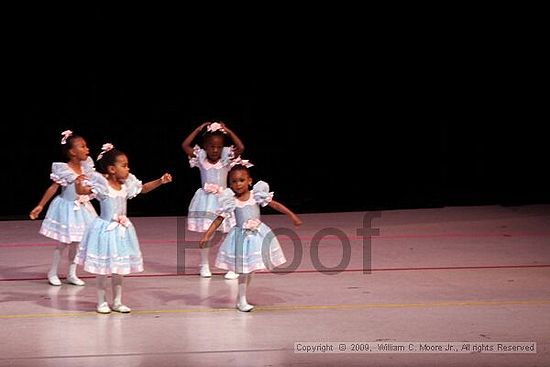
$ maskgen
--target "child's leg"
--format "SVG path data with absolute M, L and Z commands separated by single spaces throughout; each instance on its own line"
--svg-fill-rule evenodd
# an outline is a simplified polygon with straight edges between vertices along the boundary
M 113 301 L 113 305 L 112 307 L 113 311 L 124 313 L 128 313 L 132 310 L 130 308 L 122 304 L 122 291 L 123 275 L 117 274 L 113 274 L 112 277 Z
M 51 267 L 49 271 L 48 272 L 48 280 L 50 284 L 56 286 L 60 286 L 61 282 L 58 277 L 58 268 L 61 258 L 62 253 L 67 245 L 68 244 L 62 243 L 60 242 L 56 247 L 54 251 Z
M 96 276 L 97 286 L 97 296 L 98 298 L 97 309 L 96 309 L 98 313 L 110 313 L 111 311 L 106 300 L 106 288 L 107 276 L 105 275 L 98 275 Z
M 200 267 L 200 276 L 203 277 L 211 277 L 212 275 L 209 266 L 209 247 L 205 247 L 207 248 L 201 248 L 200 251 L 201 260 Z M 228 271 L 224 276 L 225 279 L 232 280 L 236 279 L 240 276 L 239 275 L 232 271 Z
M 238 279 L 239 287 L 237 305 L 238 310 L 243 312 L 247 312 L 251 311 L 255 306 L 248 304 L 246 296 L 247 287 L 250 280 L 252 276 L 252 273 L 249 274 L 241 274 Z
M 225 279 L 230 280 L 234 280 L 238 278 L 239 276 L 238 274 L 233 271 L 229 270 L 231 271 L 227 271 L 227 272 L 224 276 Z
M 209 266 L 209 247 L 205 247 L 200 249 L 201 262 L 200 265 L 200 276 L 203 277 L 211 277 L 211 272 Z
M 73 243 L 69 245 L 68 257 L 69 259 L 69 272 L 67 278 L 67 282 L 71 284 L 81 286 L 85 285 L 85 282 L 78 278 L 76 274 L 77 264 L 75 263 L 74 262 L 76 255 L 78 244 L 79 243 Z

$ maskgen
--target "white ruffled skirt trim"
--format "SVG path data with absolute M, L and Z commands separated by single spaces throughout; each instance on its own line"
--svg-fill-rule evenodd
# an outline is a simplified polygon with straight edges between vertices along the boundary
M 286 259 L 279 242 L 275 237 L 270 228 L 262 222 L 257 229 L 252 231 L 237 227 L 232 228 L 220 247 L 216 260 L 215 266 L 221 269 L 233 271 L 237 273 L 249 273 L 259 270 L 270 270 L 285 263 Z

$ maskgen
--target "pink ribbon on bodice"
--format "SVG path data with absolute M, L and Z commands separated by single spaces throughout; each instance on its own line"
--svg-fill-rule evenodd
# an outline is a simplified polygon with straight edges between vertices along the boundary
M 106 230 L 109 231 L 115 229 L 115 228 L 120 226 L 120 227 L 122 231 L 122 237 L 124 237 L 125 236 L 126 228 L 133 224 L 129 220 L 126 215 L 121 215 L 115 214 L 113 217 L 112 222 L 108 225 Z
M 76 210 L 80 210 L 80 206 L 83 205 L 84 205 L 90 201 L 90 199 L 88 195 L 78 195 L 78 197 L 75 201 L 74 199 L 74 205 L 73 210 L 78 211 Z
M 223 188 L 219 185 L 211 183 L 205 183 L 203 188 L 206 192 L 216 194 L 221 193 L 223 190 Z
M 250 231 L 256 231 L 262 222 L 258 219 L 250 218 L 252 219 L 248 219 L 243 225 L 243 228 Z

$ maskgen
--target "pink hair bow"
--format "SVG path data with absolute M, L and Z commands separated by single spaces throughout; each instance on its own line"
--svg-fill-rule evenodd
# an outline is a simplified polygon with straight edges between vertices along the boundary
M 61 141 L 62 146 L 63 145 L 66 144 L 66 140 L 71 136 L 73 135 L 73 132 L 70 130 L 66 130 L 61 133 L 61 134 L 63 137 Z
M 113 149 L 115 147 L 110 143 L 104 143 L 102 147 L 102 152 L 98 155 L 97 160 L 100 160 L 106 152 L 107 152 Z
M 217 122 L 213 122 L 209 124 L 207 128 L 207 132 L 214 132 L 219 130 L 220 131 L 225 134 L 227 133 L 223 127 L 223 125 Z
M 249 160 L 243 160 L 240 155 L 238 157 L 232 160 L 230 164 L 230 166 L 231 168 L 237 165 L 241 165 L 246 167 L 248 168 L 254 166 Z

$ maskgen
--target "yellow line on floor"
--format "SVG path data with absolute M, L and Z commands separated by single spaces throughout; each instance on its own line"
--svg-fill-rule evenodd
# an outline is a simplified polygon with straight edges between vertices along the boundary
M 550 305 L 550 300 L 506 300 L 484 301 L 453 301 L 426 303 L 395 303 L 373 304 L 351 304 L 329 305 L 306 305 L 284 306 L 256 306 L 253 312 L 272 311 L 318 310 L 339 310 L 380 308 L 384 309 L 397 308 L 429 308 L 433 307 L 492 306 L 521 305 Z M 9 315 L 0 315 L 0 319 L 37 318 L 78 317 L 87 317 L 91 316 L 106 317 L 109 315 L 101 315 L 95 312 L 73 312 L 71 313 L 52 313 Z M 234 308 L 200 308 L 196 309 L 148 310 L 135 310 L 130 314 L 158 314 L 189 313 L 225 312 L 229 311 L 234 312 Z M 118 313 L 114 312 L 110 315 L 115 315 Z
M 275 306 L 258 307 L 258 311 L 265 311 L 278 310 L 282 311 L 295 310 L 312 310 L 335 309 L 354 309 L 377 308 L 419 308 L 442 307 L 473 306 L 492 306 L 515 305 L 539 305 L 550 304 L 550 300 L 502 300 L 500 301 L 452 301 L 444 302 L 422 303 L 406 303 L 384 304 L 361 304 L 339 305 L 315 305 L 309 306 L 305 305 L 289 306 L 283 306 L 279 307 Z

